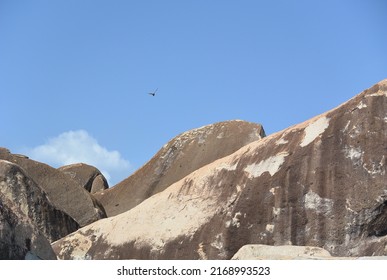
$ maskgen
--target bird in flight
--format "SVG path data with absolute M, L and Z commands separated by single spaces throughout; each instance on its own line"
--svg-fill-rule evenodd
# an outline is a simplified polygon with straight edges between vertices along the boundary
M 156 90 L 152 92 L 150 92 L 147 94 L 154 96 L 155 96 L 158 89 L 157 87 Z

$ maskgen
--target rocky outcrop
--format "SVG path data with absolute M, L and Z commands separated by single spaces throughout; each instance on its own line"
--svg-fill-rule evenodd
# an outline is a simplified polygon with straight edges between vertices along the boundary
M 232 260 L 387 260 L 387 256 L 379 256 L 357 257 L 336 257 L 332 256 L 328 251 L 318 247 L 285 245 L 279 246 L 274 246 L 258 244 L 249 244 L 241 247 L 238 251 L 232 258 Z
M 256 244 L 249 245 L 245 245 L 241 248 L 238 251 L 232 258 L 234 260 L 292 260 L 315 259 L 333 259 L 331 255 L 328 251 L 318 247 L 302 246 L 293 246 L 289 245 L 277 246 L 272 246 Z
M 108 189 L 108 184 L 106 179 L 100 171 L 95 167 L 87 164 L 81 163 L 76 163 L 78 164 L 73 164 L 60 167 L 58 170 L 62 172 L 78 182 L 82 187 L 92 194 L 101 191 Z
M 74 220 L 64 213 L 54 208 L 51 204 L 44 191 L 30 178 L 26 174 L 18 165 L 4 160 L 0 160 L 0 259 L 56 259 L 56 256 L 52 250 L 50 243 L 78 229 L 78 225 Z
M 84 226 L 106 216 L 102 206 L 92 197 L 90 193 L 85 190 L 78 182 L 62 172 L 45 164 L 32 160 L 25 156 L 12 154 L 6 149 L 0 149 L 0 159 L 6 160 L 14 163 L 19 166 L 24 170 L 28 177 L 32 179 L 39 187 L 43 189 L 53 206 L 71 216 L 80 226 Z
M 54 243 L 54 250 L 61 259 L 87 258 L 92 259 L 229 259 L 245 244 L 313 246 L 323 248 L 333 256 L 354 256 L 387 255 L 387 188 L 386 183 L 387 119 L 387 79 L 367 90 L 335 109 L 265 138 L 249 143 L 233 153 L 187 173 L 184 178 L 171 180 L 161 189 L 157 184 L 148 193 L 150 197 L 135 207 L 119 215 L 98 221 L 79 230 Z M 166 174 L 155 162 L 146 172 L 136 175 L 139 182 L 146 176 L 153 177 L 158 174 Z M 166 145 L 158 157 L 171 155 L 176 168 L 180 167 L 171 146 Z M 192 157 L 197 154 L 200 136 L 195 135 L 196 147 L 184 162 L 195 162 Z M 113 194 L 109 203 L 119 198 Z M 224 149 L 214 144 L 213 149 Z M 143 184 L 132 184 L 141 188 Z
M 262 125 L 241 121 L 227 121 L 206 126 L 188 131 L 177 136 L 168 143 L 145 165 L 132 175 L 112 188 L 97 194 L 95 196 L 102 204 L 106 211 L 108 216 L 113 216 L 129 210 L 151 196 L 162 191 L 195 170 L 232 153 L 247 144 L 260 139 L 265 135 Z

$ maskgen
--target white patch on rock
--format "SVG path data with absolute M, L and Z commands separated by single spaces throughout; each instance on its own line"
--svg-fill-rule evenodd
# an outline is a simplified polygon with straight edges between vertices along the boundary
M 231 221 L 231 225 L 238 228 L 240 227 L 240 219 L 242 215 L 241 212 L 239 212 L 235 213 L 235 214 Z
M 267 224 L 266 227 L 266 231 L 270 232 L 271 233 L 275 232 L 274 231 L 274 225 L 272 224 Z
M 247 166 L 244 170 L 244 171 L 248 173 L 250 178 L 256 178 L 260 176 L 265 172 L 269 172 L 272 177 L 277 171 L 278 171 L 285 160 L 285 157 L 289 155 L 288 154 L 287 152 L 281 152 L 274 156 L 268 158 L 259 162 L 260 163 L 254 163 Z
M 344 154 L 346 158 L 350 159 L 353 163 L 354 165 L 361 166 L 371 175 L 384 175 L 386 171 L 386 169 L 384 165 L 385 160 L 385 156 L 383 155 L 380 160 L 370 160 L 369 158 L 368 162 L 364 162 L 363 156 L 364 154 L 360 147 L 345 146 L 344 150 Z
M 346 132 L 348 129 L 351 122 L 351 120 L 349 120 L 346 125 L 342 131 L 342 132 Z
M 359 164 L 362 160 L 363 152 L 360 147 L 345 146 L 344 151 L 345 157 L 350 159 L 354 162 L 352 163 Z
M 218 234 L 215 236 L 215 240 L 211 243 L 211 246 L 219 250 L 223 249 L 222 234 Z
M 369 163 L 365 163 L 363 164 L 363 168 L 371 175 L 378 175 L 376 174 L 384 175 L 386 171 L 386 168 L 384 164 L 385 160 L 385 156 L 383 155 L 380 161 L 381 162 L 375 162 L 373 161 Z
M 221 258 L 225 258 L 227 256 L 227 252 L 224 247 L 223 238 L 222 234 L 220 233 L 215 236 L 215 239 L 211 244 L 212 247 L 217 249 L 218 251 L 219 249 L 219 254 L 218 254 Z
M 384 95 L 387 96 L 387 91 L 383 91 L 379 90 L 378 92 L 371 94 L 367 95 L 367 97 L 370 96 L 371 96 L 371 97 Z
M 219 170 L 226 169 L 224 170 L 231 171 L 235 171 L 237 167 L 237 163 L 236 163 L 233 165 L 228 164 L 228 163 L 223 162 L 215 169 Z
M 357 107 L 358 109 L 362 109 L 367 107 L 367 105 L 362 102 L 364 101 L 361 101 Z
M 281 211 L 281 208 L 279 208 L 273 207 L 273 215 L 276 217 L 278 217 Z
M 199 256 L 200 259 L 202 260 L 206 260 L 209 258 L 206 256 L 206 252 L 205 254 L 204 249 L 203 242 L 201 242 L 198 246 L 197 252 Z
M 230 228 L 228 227 L 233 226 L 239 228 L 240 226 L 240 219 L 242 215 L 242 213 L 240 212 L 236 212 L 233 218 L 230 220 L 226 222 L 226 228 Z
M 332 199 L 324 198 L 321 197 L 316 193 L 311 190 L 304 196 L 304 204 L 306 209 L 310 209 L 314 210 L 318 213 L 323 214 L 329 214 L 331 212 L 333 205 L 333 201 Z
M 276 145 L 283 145 L 288 143 L 288 140 L 286 140 L 282 138 L 276 141 Z
M 306 146 L 312 142 L 319 136 L 324 132 L 329 125 L 329 121 L 330 119 L 324 116 L 322 117 L 321 117 L 317 120 L 307 126 L 304 131 L 304 137 L 301 143 L 300 144 L 301 148 Z

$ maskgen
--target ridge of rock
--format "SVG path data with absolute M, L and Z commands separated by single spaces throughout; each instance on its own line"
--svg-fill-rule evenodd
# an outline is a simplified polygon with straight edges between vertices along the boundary
M 9 150 L 2 148 L 4 149 L 0 149 L 0 158 L 16 164 L 22 168 L 26 173 L 39 187 L 43 189 L 54 207 L 64 212 L 73 218 L 80 226 L 84 226 L 106 216 L 106 215 L 103 209 L 96 199 L 81 186 L 78 182 L 67 175 L 56 169 L 43 163 L 32 160 L 25 156 L 12 154 Z
M 52 206 L 44 191 L 17 165 L 8 161 L 0 160 L 0 259 L 23 259 L 27 258 L 50 259 L 56 259 L 56 256 L 52 250 L 50 243 L 78 229 L 78 224 L 71 218 L 63 212 L 56 209 Z
M 333 256 L 347 257 L 387 255 L 387 200 L 386 177 L 387 125 L 387 80 L 384 80 L 336 108 L 302 123 L 246 145 L 229 155 L 218 159 L 188 174 L 162 191 L 151 196 L 135 207 L 119 215 L 95 222 L 53 243 L 54 250 L 60 259 L 230 259 L 243 245 L 250 244 L 311 246 L 323 248 Z
M 95 196 L 102 204 L 106 211 L 108 216 L 113 216 L 129 210 L 151 196 L 162 191 L 175 182 L 181 179 L 195 170 L 215 160 L 230 154 L 247 144 L 264 137 L 265 135 L 262 125 L 243 121 L 235 120 L 216 123 L 187 131 L 177 136 L 164 145 L 152 159 L 132 175 L 113 187 L 102 192 L 95 194 Z
M 57 169 L 67 175 L 71 178 L 75 180 L 85 189 L 92 194 L 109 188 L 106 178 L 103 175 L 100 170 L 93 166 L 83 163 L 72 164 L 63 166 Z

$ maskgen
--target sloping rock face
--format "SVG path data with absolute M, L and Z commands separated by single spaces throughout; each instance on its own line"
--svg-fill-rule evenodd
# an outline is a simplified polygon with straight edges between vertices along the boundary
M 105 259 L 229 259 L 245 244 L 314 246 L 323 248 L 335 256 L 387 255 L 387 188 L 386 171 L 387 131 L 387 79 L 376 85 L 335 109 L 310 120 L 249 144 L 230 155 L 203 166 L 125 213 L 93 223 L 54 243 L 53 247 L 59 258 L 66 259 L 80 258 Z
M 332 258 L 329 252 L 323 249 L 318 247 L 302 246 L 293 246 L 289 245 L 277 246 L 273 246 L 253 244 L 254 245 L 245 245 L 241 248 L 238 251 L 232 258 L 234 260 L 292 260 L 315 259 L 332 259 Z
M 110 189 L 95 195 L 95 196 L 102 204 L 106 211 L 108 216 L 113 216 L 124 212 L 134 207 L 146 199 L 155 194 L 162 191 L 175 182 L 181 179 L 195 170 L 205 165 L 230 154 L 247 144 L 260 139 L 265 136 L 262 126 L 258 124 L 242 121 L 227 121 L 206 126 L 180 134 L 169 142 L 146 164 L 131 176 Z
M 78 225 L 74 220 L 64 213 L 56 209 L 52 206 L 45 193 L 38 187 L 34 181 L 30 179 L 20 167 L 15 164 L 4 160 L 0 160 L 0 259 L 23 259 L 27 258 L 32 259 L 56 259 L 56 256 L 52 250 L 50 243 L 61 238 L 78 229 Z
M 44 190 L 53 206 L 58 209 L 66 213 L 74 219 L 80 226 L 84 226 L 106 216 L 102 206 L 75 180 L 58 170 L 47 165 L 30 159 L 24 156 L 12 154 L 6 149 L 0 149 L 0 159 L 6 160 L 14 163 L 21 167 L 26 173 L 38 186 Z
M 107 189 L 109 187 L 106 179 L 100 171 L 95 167 L 87 164 L 81 163 L 76 163 L 78 164 L 73 164 L 60 167 L 58 170 L 62 172 L 78 182 L 82 187 L 92 194 Z

